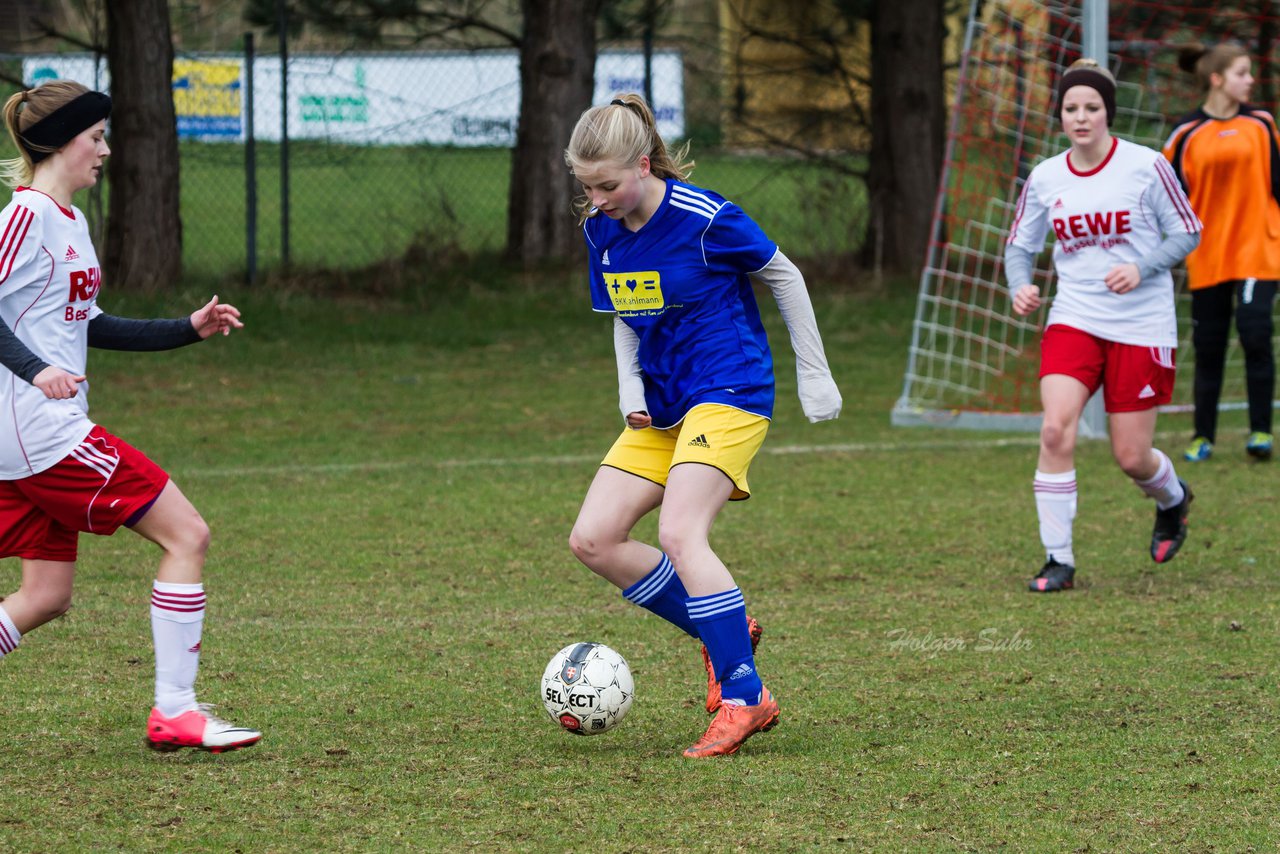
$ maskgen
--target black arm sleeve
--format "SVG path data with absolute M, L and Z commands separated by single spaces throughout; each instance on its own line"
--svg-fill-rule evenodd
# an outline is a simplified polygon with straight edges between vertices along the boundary
M 1270 158 L 1271 188 L 1273 197 L 1280 203 L 1280 148 L 1277 147 L 1276 137 L 1270 131 L 1268 127 Z
M 49 365 L 35 355 L 13 332 L 4 320 L 0 318 L 0 363 L 24 381 L 31 383 L 37 374 Z
M 201 340 L 188 318 L 140 320 L 101 314 L 90 321 L 88 327 L 88 346 L 98 349 L 130 351 L 155 351 L 173 349 L 195 343 Z

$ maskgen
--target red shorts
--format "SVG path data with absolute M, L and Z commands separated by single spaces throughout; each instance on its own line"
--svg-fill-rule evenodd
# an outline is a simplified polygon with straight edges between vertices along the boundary
M 1078 329 L 1055 323 L 1046 329 L 1042 339 L 1040 377 L 1052 374 L 1067 375 L 1080 381 L 1093 393 L 1101 386 L 1103 390 L 1105 410 L 1109 413 L 1147 410 L 1171 401 L 1176 376 L 1175 349 L 1124 344 L 1101 339 Z
M 170 478 L 166 473 L 137 449 L 95 425 L 86 438 L 62 461 L 35 475 L 15 481 L 0 481 L 0 558 L 13 556 L 38 560 L 71 561 L 76 560 L 78 531 L 108 536 L 124 525 L 133 525 L 157 499 Z

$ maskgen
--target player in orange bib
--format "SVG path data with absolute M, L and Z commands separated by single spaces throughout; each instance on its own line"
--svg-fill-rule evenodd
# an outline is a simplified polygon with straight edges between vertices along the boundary
M 0 604 L 0 659 L 15 651 L 22 636 L 65 612 L 71 605 L 79 532 L 107 535 L 127 526 L 163 550 L 150 600 L 156 665 L 155 704 L 147 723 L 147 741 L 158 750 L 194 747 L 217 753 L 255 744 L 262 734 L 221 720 L 196 701 L 194 689 L 205 609 L 202 572 L 210 531 L 201 516 L 162 469 L 136 449 L 88 419 L 87 348 L 138 351 L 168 349 L 195 343 L 242 326 L 236 308 L 213 299 L 186 318 L 138 321 L 106 314 L 97 304 L 103 280 L 84 214 L 72 205 L 73 194 L 96 184 L 109 151 L 105 137 L 111 97 L 71 81 L 52 81 L 10 97 L 4 105 L 4 121 L 20 156 L 0 165 L 15 194 L 0 214 L 0 556 L 21 558 L 21 587 Z
M 1216 439 L 1217 415 L 1233 313 L 1244 356 L 1250 430 L 1245 452 L 1259 460 L 1269 459 L 1273 450 L 1272 424 L 1275 371 L 1272 312 L 1280 270 L 1280 143 L 1274 118 L 1267 110 L 1247 103 L 1253 83 L 1249 53 L 1240 45 L 1224 44 L 1208 49 L 1198 46 L 1183 49 L 1178 64 L 1196 76 L 1206 96 L 1200 108 L 1180 119 L 1163 150 L 1205 225 L 1201 245 L 1186 258 L 1193 321 L 1195 435 L 1184 455 L 1189 462 L 1209 459 Z

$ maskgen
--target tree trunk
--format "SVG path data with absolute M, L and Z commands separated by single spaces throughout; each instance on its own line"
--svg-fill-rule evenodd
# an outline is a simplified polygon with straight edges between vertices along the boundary
M 509 188 L 507 255 L 525 265 L 575 258 L 582 252 L 581 238 L 572 214 L 574 184 L 562 156 L 580 114 L 591 104 L 597 48 L 595 27 L 602 0 L 521 0 L 524 23 L 520 52 L 521 106 Z
M 866 263 L 896 273 L 918 273 L 925 260 L 945 143 L 945 113 L 943 73 L 944 5 L 936 0 L 897 0 L 875 3 L 872 18 L 872 72 L 871 95 L 872 137 L 868 184 L 870 213 L 864 253 Z
M 135 0 L 107 3 L 108 64 L 113 105 L 110 123 L 112 153 L 108 161 L 110 183 L 104 277 L 112 286 L 151 293 L 174 285 L 181 275 L 181 223 L 179 213 L 179 167 L 176 124 L 172 93 L 173 51 L 166 0 Z

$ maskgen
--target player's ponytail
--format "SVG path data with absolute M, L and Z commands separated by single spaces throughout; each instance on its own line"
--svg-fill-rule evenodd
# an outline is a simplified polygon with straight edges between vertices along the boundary
M 669 152 L 656 127 L 656 120 L 648 104 L 640 94 L 628 93 L 619 96 L 612 101 L 610 105 L 624 107 L 639 117 L 648 137 L 649 145 L 648 153 L 651 171 L 656 177 L 681 181 L 687 180 L 694 166 L 693 161 L 687 160 L 689 145 L 687 140 L 673 155 Z
M 651 174 L 662 179 L 686 181 L 695 163 L 688 158 L 688 141 L 674 152 L 669 152 L 657 129 L 654 115 L 642 95 L 627 92 L 616 97 L 607 105 L 590 108 L 583 113 L 576 125 L 564 154 L 565 160 L 571 169 L 584 164 L 609 161 L 629 165 L 636 164 L 643 155 L 649 157 Z M 575 200 L 575 209 L 581 222 L 590 215 L 591 201 L 584 196 Z
M 16 158 L 0 160 L 0 179 L 11 188 L 29 184 L 33 176 L 33 165 L 29 156 L 18 141 L 18 129 L 21 108 L 27 99 L 27 90 L 22 90 L 8 97 L 3 109 L 4 121 L 10 137 L 19 154 Z
M 1209 48 L 1202 44 L 1190 44 L 1179 48 L 1178 65 L 1181 70 L 1195 76 L 1202 92 L 1207 93 L 1212 87 L 1211 75 L 1216 74 L 1222 75 L 1235 62 L 1242 57 L 1249 57 L 1249 53 L 1243 46 L 1233 43 L 1223 43 Z

